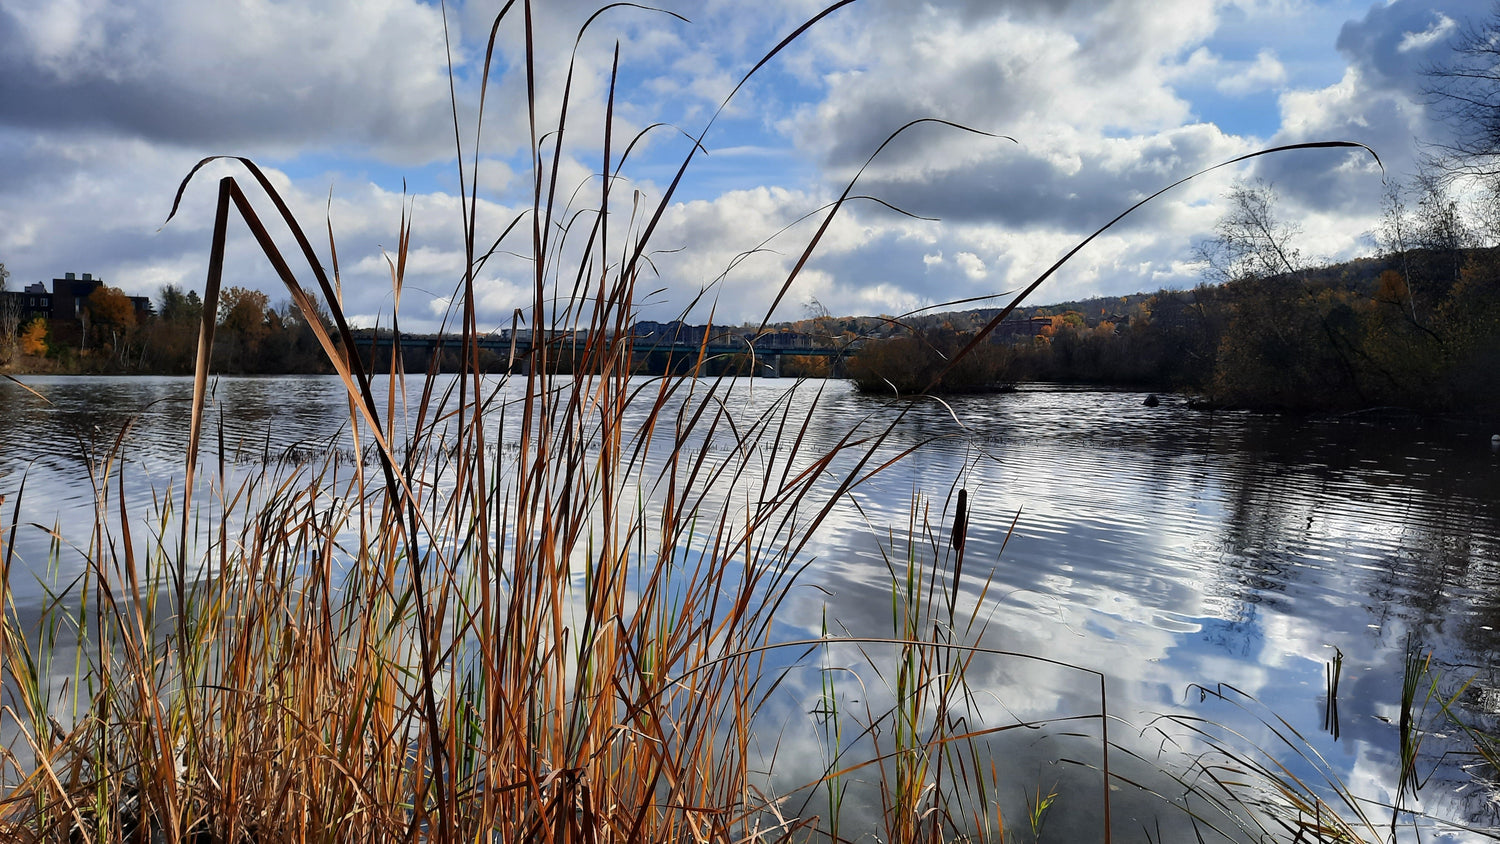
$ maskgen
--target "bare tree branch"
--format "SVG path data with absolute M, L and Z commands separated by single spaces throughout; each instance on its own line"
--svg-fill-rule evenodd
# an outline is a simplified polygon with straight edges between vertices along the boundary
M 1228 196 L 1231 208 L 1215 225 L 1215 236 L 1198 247 L 1198 258 L 1209 280 L 1224 282 L 1255 278 L 1262 279 L 1284 274 L 1297 274 L 1303 270 L 1301 253 L 1294 244 L 1301 232 L 1300 227 L 1277 218 L 1274 211 L 1276 196 L 1272 186 L 1259 180 L 1253 182 L 1237 181 Z
M 1427 103 L 1448 126 L 1450 134 L 1447 140 L 1429 143 L 1428 163 L 1446 176 L 1462 175 L 1492 178 L 1500 175 L 1500 3 L 1483 22 L 1469 22 L 1457 39 L 1453 55 L 1446 63 L 1425 69 L 1428 81 L 1423 90 Z

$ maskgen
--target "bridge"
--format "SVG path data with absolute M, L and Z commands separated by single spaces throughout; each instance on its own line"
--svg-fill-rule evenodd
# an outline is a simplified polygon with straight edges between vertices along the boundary
M 652 357 L 682 361 L 696 361 L 701 353 L 706 360 L 754 354 L 756 377 L 779 377 L 783 356 L 792 355 L 824 358 L 830 361 L 830 374 L 837 378 L 845 359 L 857 347 L 836 345 L 826 338 L 793 332 L 769 332 L 754 336 L 724 331 L 710 336 L 705 343 L 701 326 L 685 326 L 699 331 L 675 332 L 668 337 L 656 331 L 634 333 L 628 336 L 633 362 L 647 369 Z M 478 339 L 478 348 L 515 360 L 520 371 L 528 372 L 539 333 L 528 330 L 487 333 Z M 403 353 L 416 351 L 431 354 L 440 350 L 459 351 L 463 338 L 450 334 L 404 334 L 400 336 L 399 347 Z M 587 331 L 542 332 L 541 341 L 552 353 L 576 356 L 591 340 Z M 395 336 L 388 330 L 359 329 L 352 332 L 357 350 L 362 354 L 389 353 L 395 345 Z

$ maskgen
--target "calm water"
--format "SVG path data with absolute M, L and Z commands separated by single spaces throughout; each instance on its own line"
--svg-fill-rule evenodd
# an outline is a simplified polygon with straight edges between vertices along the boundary
M 1284 717 L 1354 792 L 1375 801 L 1395 800 L 1402 663 L 1409 642 L 1431 652 L 1452 687 L 1474 678 L 1460 699 L 1471 718 L 1500 719 L 1500 680 L 1492 656 L 1500 642 L 1500 458 L 1486 431 L 1199 413 L 1171 401 L 1152 410 L 1134 393 L 1038 388 L 1011 394 L 906 406 L 889 450 L 933 439 L 904 463 L 858 488 L 805 549 L 812 563 L 781 617 L 783 636 L 817 636 L 824 625 L 855 635 L 891 635 L 890 560 L 902 561 L 914 497 L 922 500 L 945 553 L 950 491 L 966 488 L 971 508 L 960 614 L 976 614 L 987 646 L 1059 659 L 1106 674 L 1112 739 L 1154 761 L 1165 743 L 1152 721 L 1166 712 L 1207 716 L 1270 742 L 1255 713 Z M 30 575 L 11 578 L 19 607 L 40 603 L 42 584 L 64 584 L 78 570 L 65 547 L 49 574 L 46 527 L 82 543 L 92 516 L 100 460 L 126 423 L 124 496 L 142 506 L 180 483 L 190 379 L 33 378 L 25 380 L 51 404 L 0 381 L 0 487 L 8 529 L 21 485 L 17 550 Z M 257 471 L 290 455 L 340 453 L 344 400 L 337 382 L 326 378 L 222 379 L 216 385 L 206 460 L 222 458 L 229 473 Z M 1057 787 L 1062 796 L 1045 829 L 1053 840 L 1098 840 L 1098 817 L 1083 794 L 1099 781 L 1096 723 L 1007 733 L 1001 742 L 1017 775 L 1001 796 L 1011 817 L 1024 792 Z M 824 699 L 818 667 L 851 669 L 838 694 L 845 711 L 857 712 L 881 696 L 868 664 L 895 659 L 894 649 L 839 647 L 790 679 L 782 708 L 769 710 L 780 742 L 775 773 L 787 782 L 814 779 L 829 752 L 805 714 Z M 1099 709 L 1097 679 L 1012 658 L 978 660 L 970 675 L 986 718 L 1018 720 Z M 1435 741 L 1420 772 L 1433 772 L 1420 794 L 1421 809 L 1479 827 L 1498 824 L 1493 792 L 1457 764 L 1440 763 Z M 902 410 L 823 383 L 810 435 L 826 448 L 860 419 L 874 429 Z M 1157 801 L 1121 791 L 1114 824 L 1120 840 L 1155 839 L 1177 821 L 1150 816 Z M 734 406 L 753 415 L 781 398 L 792 382 L 761 381 L 736 387 Z M 1337 733 L 1328 718 L 1324 671 L 1342 653 Z M 1254 698 L 1245 710 L 1197 693 L 1223 682 Z M 1471 840 L 1480 834 L 1431 830 L 1423 840 Z M 796 405 L 811 403 L 815 385 L 802 386 Z M 1112 764 L 1131 770 L 1122 752 Z

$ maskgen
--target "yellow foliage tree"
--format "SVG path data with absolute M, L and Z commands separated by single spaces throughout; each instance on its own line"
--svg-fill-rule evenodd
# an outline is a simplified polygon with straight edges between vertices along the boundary
M 220 328 L 238 333 L 260 340 L 268 330 L 267 316 L 269 301 L 266 294 L 257 290 L 233 286 L 222 292 L 220 296 L 218 319 Z
M 23 355 L 40 357 L 47 354 L 48 348 L 46 340 L 47 327 L 44 318 L 36 317 L 25 326 L 20 335 L 21 350 Z

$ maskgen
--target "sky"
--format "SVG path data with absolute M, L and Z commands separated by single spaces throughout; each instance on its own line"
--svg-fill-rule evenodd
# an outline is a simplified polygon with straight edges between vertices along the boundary
M 1087 247 L 1033 295 L 1032 304 L 1196 285 L 1195 247 L 1211 234 L 1235 179 L 1264 179 L 1278 193 L 1277 214 L 1300 230 L 1297 247 L 1314 261 L 1372 255 L 1384 179 L 1413 174 L 1423 146 L 1446 137 L 1423 95 L 1424 69 L 1446 60 L 1462 27 L 1492 13 L 1488 0 L 861 0 L 828 15 L 764 67 L 719 110 L 739 80 L 784 37 L 823 9 L 827 0 L 660 0 L 671 12 L 613 7 L 577 37 L 595 2 L 535 0 L 532 35 L 539 134 L 555 128 L 570 55 L 576 57 L 559 179 L 558 219 L 579 221 L 554 267 L 575 267 L 600 189 L 611 62 L 618 46 L 612 157 L 647 126 L 612 186 L 611 254 L 663 196 L 697 136 L 708 132 L 652 236 L 639 298 L 644 317 L 730 324 L 763 320 L 829 204 L 855 179 L 856 199 L 841 210 L 770 318 L 900 313 L 1019 290 L 1089 233 L 1141 198 L 1189 173 L 1261 148 L 1310 141 L 1361 141 L 1381 157 L 1347 150 L 1296 151 L 1221 170 L 1166 194 Z M 87 271 L 132 294 L 156 297 L 164 284 L 202 291 L 208 263 L 217 179 L 227 174 L 251 185 L 243 166 L 216 162 L 188 183 L 181 212 L 167 222 L 175 191 L 196 162 L 209 155 L 248 156 L 267 171 L 331 268 L 328 229 L 332 227 L 347 313 L 359 325 L 389 324 L 394 306 L 390 265 L 404 212 L 411 220 L 410 255 L 399 306 L 404 330 L 436 330 L 450 311 L 466 267 L 461 186 L 478 182 L 478 238 L 486 247 L 533 204 L 521 3 L 500 23 L 481 127 L 477 125 L 487 43 L 500 1 L 374 0 L 0 0 L 0 254 L 11 288 Z M 529 217 L 474 278 L 479 325 L 493 329 L 532 303 Z M 262 288 L 274 302 L 288 297 L 242 223 L 231 221 L 225 283 Z M 909 128 L 859 170 L 895 130 L 918 118 L 939 118 L 977 131 L 928 122 Z M 263 194 L 247 191 L 262 217 L 275 213 Z

